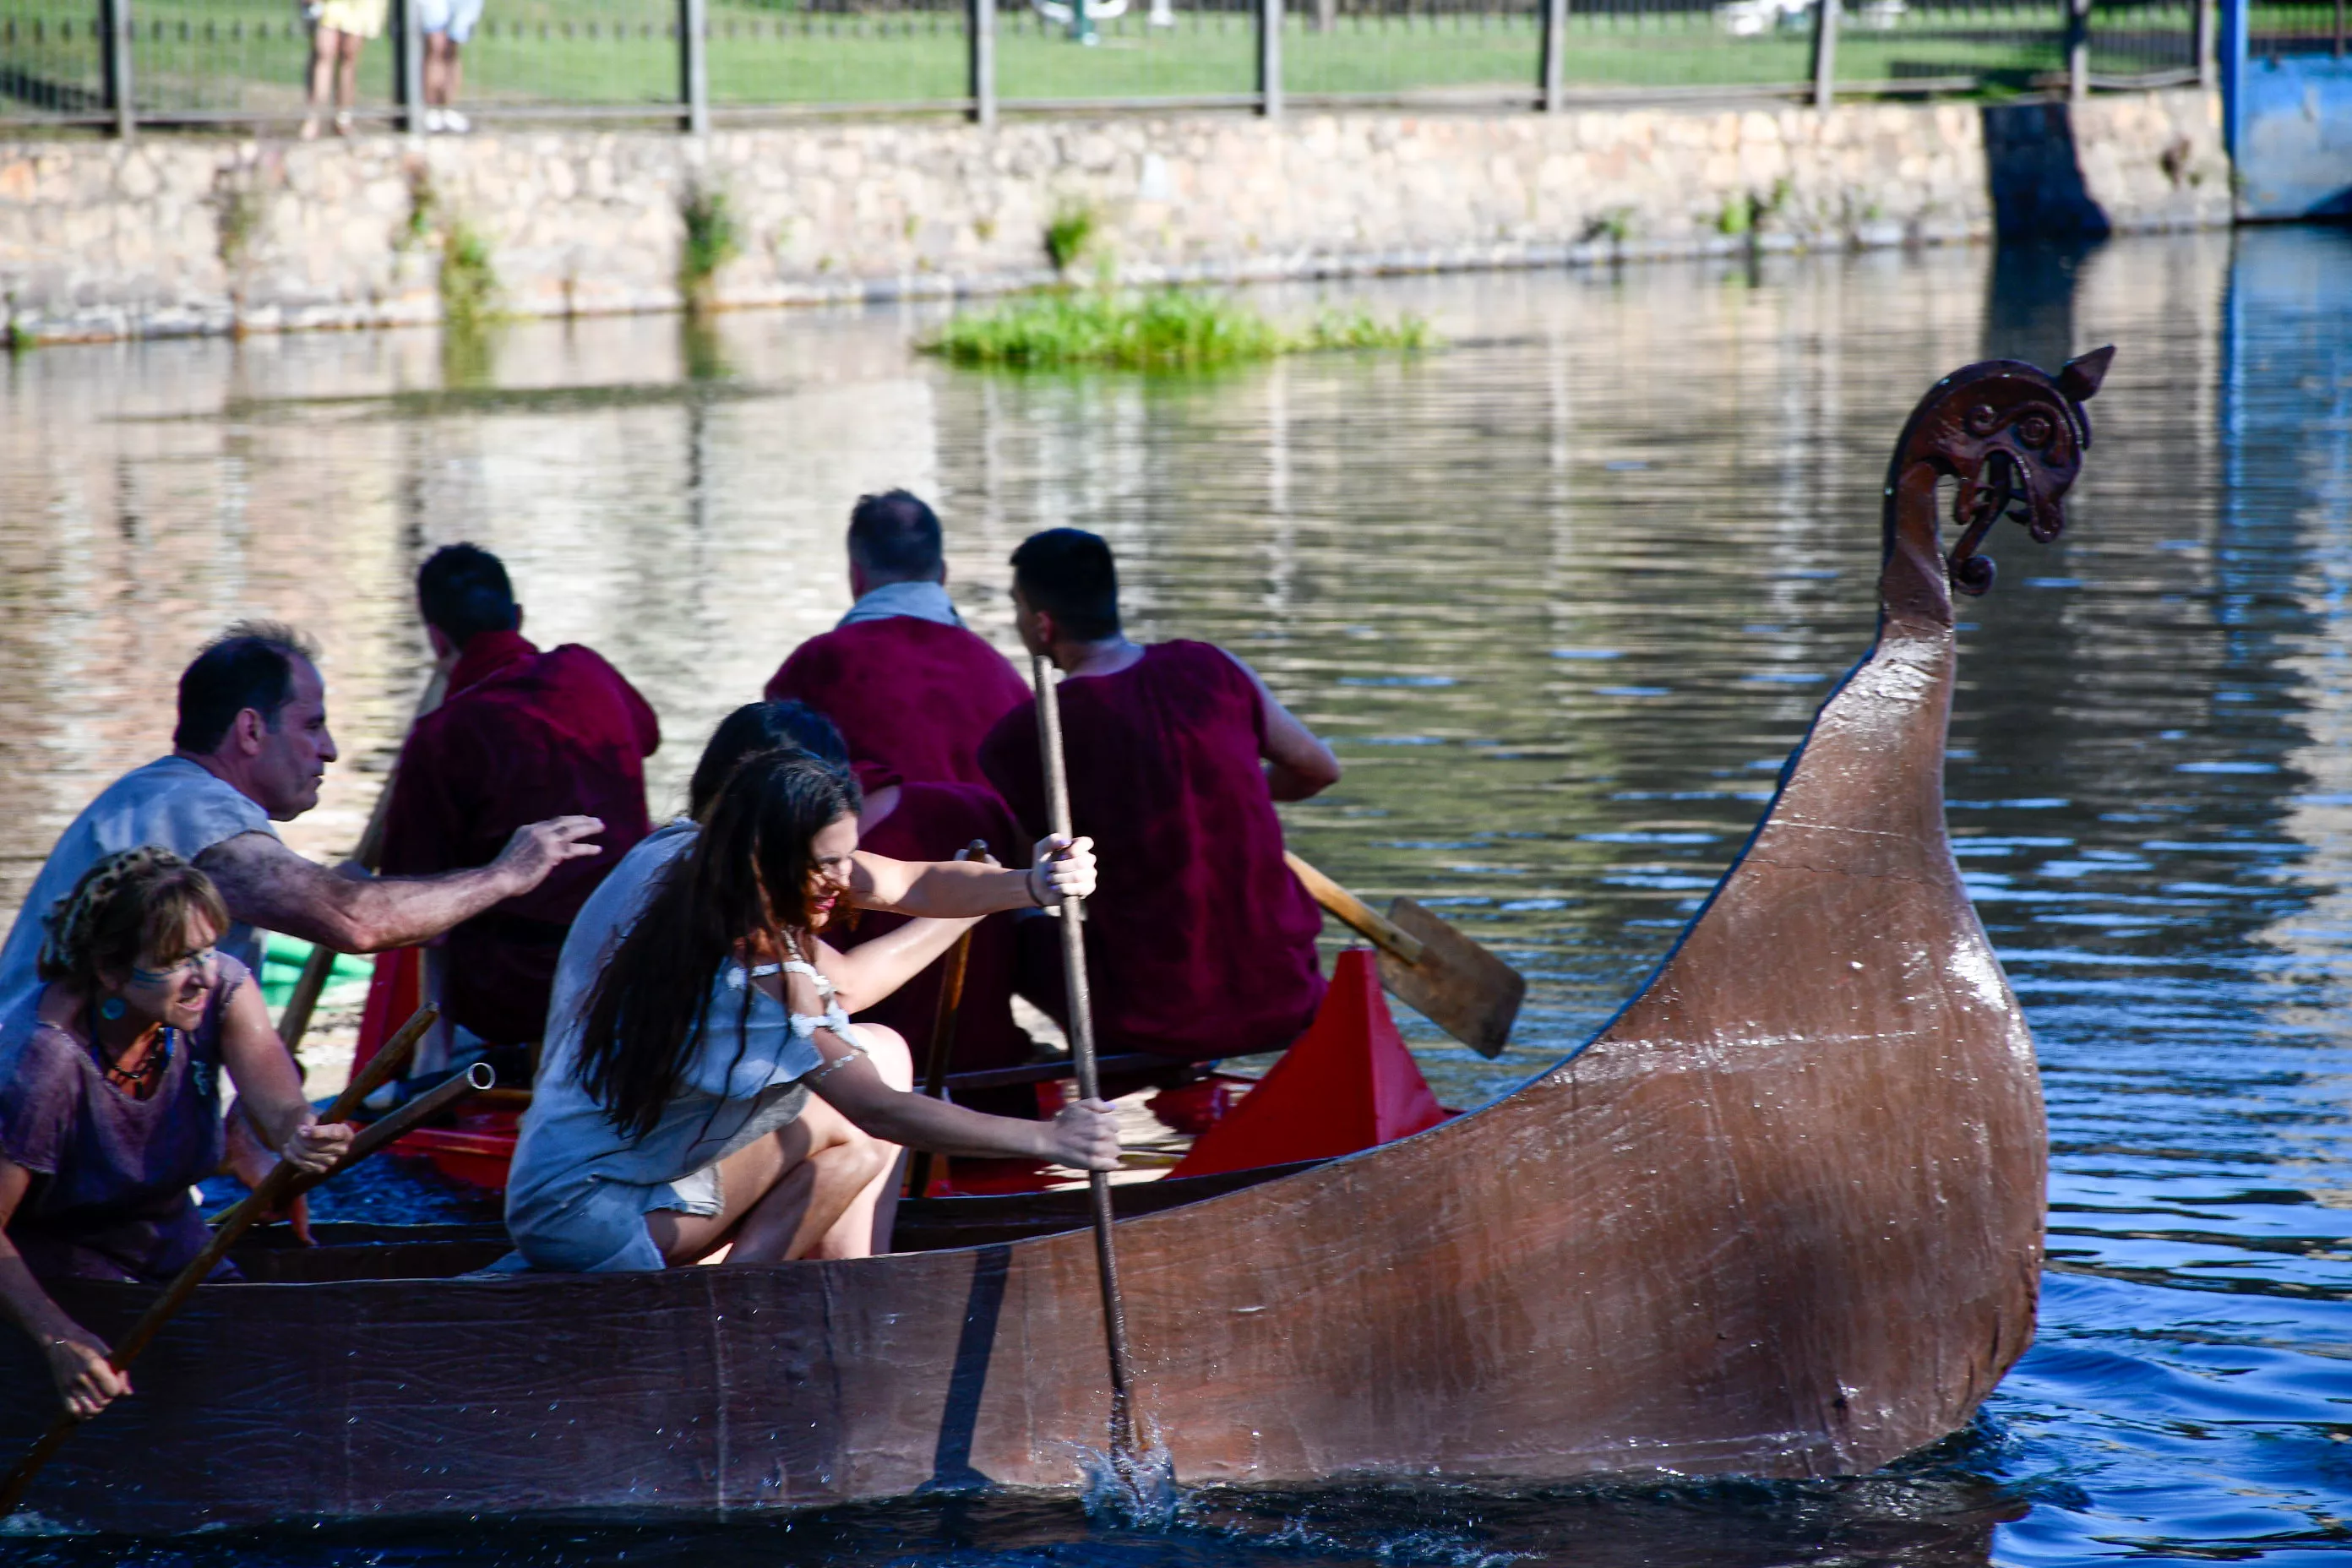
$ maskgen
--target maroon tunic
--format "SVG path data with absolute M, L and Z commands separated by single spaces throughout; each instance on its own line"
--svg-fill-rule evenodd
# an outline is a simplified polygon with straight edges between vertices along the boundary
M 903 785 L 896 809 L 860 841 L 860 847 L 892 858 L 913 861 L 948 860 L 976 838 L 986 842 L 992 854 L 1007 866 L 1026 864 L 1029 841 L 995 795 L 983 788 L 963 784 L 914 784 Z M 1034 1044 L 1012 1018 L 1015 914 L 989 916 L 974 927 L 950 1068 L 960 1072 L 1018 1065 L 1031 1059 Z M 937 962 L 882 1002 L 856 1016 L 859 1021 L 886 1025 L 906 1037 L 914 1056 L 919 1084 L 926 1068 L 944 965 Z M 1027 1087 L 956 1095 L 958 1102 L 999 1114 L 1034 1116 L 1036 1097 Z M 828 931 L 826 940 L 844 951 L 899 928 L 908 917 L 865 910 L 854 930 Z
M 1225 653 L 1207 643 L 1178 641 L 1149 647 L 1139 661 L 1117 674 L 1066 679 L 1059 689 L 1075 831 L 1096 839 L 1101 886 L 1087 908 L 1087 958 L 1097 1029 L 1104 1051 L 1145 1051 L 1192 1060 L 1287 1047 L 1310 1024 L 1324 991 L 1315 947 L 1321 914 L 1283 860 L 1284 838 L 1261 766 L 1265 714 L 1255 684 Z M 981 749 L 988 776 L 1024 825 L 1041 834 L 1046 825 L 1034 708 L 1024 708 L 1002 720 Z M 1049 992 L 1032 998 L 1058 1015 L 1058 999 Z
M 795 649 L 770 680 L 763 694 L 771 700 L 796 700 L 828 715 L 842 731 L 851 755 L 862 764 L 875 764 L 909 783 L 986 783 L 974 753 L 998 718 L 1028 700 L 1028 689 L 1005 657 L 970 630 L 901 615 L 850 624 L 811 638 Z
M 154 1094 L 142 1100 L 108 1082 L 91 1048 L 66 1029 L 38 1019 L 46 987 L 33 991 L 0 1026 L 0 1154 L 32 1173 L 32 1181 L 6 1231 L 37 1276 L 167 1281 L 197 1255 L 209 1238 L 189 1191 L 218 1170 L 223 1155 L 220 1036 L 226 1005 L 250 975 L 244 965 L 223 954 L 203 1021 L 192 1034 L 173 1037 L 173 1049 Z
M 536 1041 L 543 1031 L 556 960 L 571 921 L 610 868 L 650 831 L 642 764 L 659 744 L 658 722 L 649 705 L 602 656 L 575 644 L 541 653 L 516 632 L 476 635 L 453 670 L 447 701 L 418 722 L 404 748 L 387 820 L 381 868 L 385 875 L 426 875 L 484 865 L 497 857 L 518 826 L 563 815 L 589 815 L 603 820 L 599 855 L 566 862 L 531 892 L 509 900 L 448 932 L 443 1004 L 451 1021 L 499 1046 Z

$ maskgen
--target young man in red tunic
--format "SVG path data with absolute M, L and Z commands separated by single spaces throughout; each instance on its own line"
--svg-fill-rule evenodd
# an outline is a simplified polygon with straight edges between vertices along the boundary
M 602 820 L 601 853 L 567 862 L 529 893 L 509 899 L 449 931 L 439 952 L 440 1001 L 449 1024 L 486 1047 L 516 1047 L 537 1043 L 543 1030 L 556 961 L 573 916 L 613 866 L 649 832 L 643 763 L 659 744 L 658 722 L 650 706 L 608 662 L 588 647 L 568 644 L 543 652 L 520 635 L 522 612 L 499 558 L 469 543 L 436 552 L 418 572 L 418 601 L 436 657 L 455 659 L 444 705 L 417 722 L 401 754 L 386 824 L 381 867 L 386 875 L 424 874 L 481 862 L 480 845 L 500 845 L 519 824 L 573 813 Z
M 1024 645 L 1066 672 L 1059 694 L 1075 830 L 1093 836 L 1107 877 L 1086 908 L 1087 958 L 1097 1029 L 1104 1052 L 1143 1051 L 1188 1061 L 1286 1048 L 1311 1023 L 1325 989 L 1314 949 L 1321 914 L 1286 865 L 1275 801 L 1307 799 L 1339 780 L 1341 768 L 1330 750 L 1279 703 L 1248 665 L 1213 644 L 1182 640 L 1139 646 L 1121 633 L 1113 552 L 1100 537 L 1071 528 L 1034 534 L 1013 554 L 1015 620 Z M 1030 705 L 1007 715 L 988 736 L 980 753 L 989 778 L 1025 827 L 1046 821 L 1035 711 Z M 1058 1013 L 1059 995 L 1049 991 L 1033 999 Z
M 764 695 L 772 700 L 796 700 L 828 715 L 841 728 L 854 758 L 893 773 L 905 783 L 985 783 L 975 758 L 978 744 L 1001 716 L 1028 699 L 1026 685 L 1003 655 L 964 626 L 948 597 L 940 521 L 928 504 L 901 489 L 858 500 L 846 534 L 850 580 L 856 602 L 835 629 L 807 640 L 791 655 L 768 683 Z

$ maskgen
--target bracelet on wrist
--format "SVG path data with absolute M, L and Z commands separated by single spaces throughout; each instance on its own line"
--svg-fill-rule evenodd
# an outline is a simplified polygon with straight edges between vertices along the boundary
M 1035 908 L 1045 908 L 1050 907 L 1039 890 L 1037 879 L 1041 867 L 1033 863 L 1026 876 L 1025 886 Z

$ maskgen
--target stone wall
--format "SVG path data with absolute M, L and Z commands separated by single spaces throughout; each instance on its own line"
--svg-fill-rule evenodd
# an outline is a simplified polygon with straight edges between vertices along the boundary
M 1213 115 L 1009 122 L 992 131 L 939 122 L 848 123 L 724 132 L 700 142 L 673 133 L 541 131 L 306 143 L 165 138 L 0 143 L 0 289 L 19 341 L 394 324 L 437 320 L 448 283 L 494 283 L 498 308 L 524 315 L 664 310 L 680 305 L 688 211 L 723 209 L 736 253 L 699 285 L 716 305 L 738 307 L 1017 288 L 1049 280 L 1043 237 L 1058 216 L 1084 212 L 1094 221 L 1095 259 L 1132 279 L 1261 279 L 1430 268 L 1577 264 L 1739 249 L 1962 242 L 1990 237 L 1995 225 L 2077 232 L 2227 224 L 2231 180 L 2211 96 L 2186 90 L 2100 97 L 2082 105 L 1847 104 L 1825 115 L 1785 105 L 1501 115 L 1304 112 L 1279 121 Z

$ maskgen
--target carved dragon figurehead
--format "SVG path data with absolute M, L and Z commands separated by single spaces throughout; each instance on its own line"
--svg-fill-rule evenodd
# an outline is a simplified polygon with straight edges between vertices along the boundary
M 2110 345 L 2072 360 L 2054 377 L 2023 362 L 2001 360 L 1969 364 L 1941 380 L 1916 406 L 1895 448 L 1885 491 L 1886 559 L 1882 577 L 1882 598 L 1889 614 L 1951 623 L 1949 588 L 1981 595 L 1995 581 L 1994 563 L 1979 552 L 1993 525 L 2006 514 L 2025 524 L 2036 542 L 2052 542 L 2064 528 L 2063 500 L 2080 470 L 2093 435 L 2084 404 L 2097 393 L 2115 352 Z M 1937 484 L 1945 477 L 1958 480 L 1952 517 L 1961 534 L 1948 557 L 1938 555 Z

